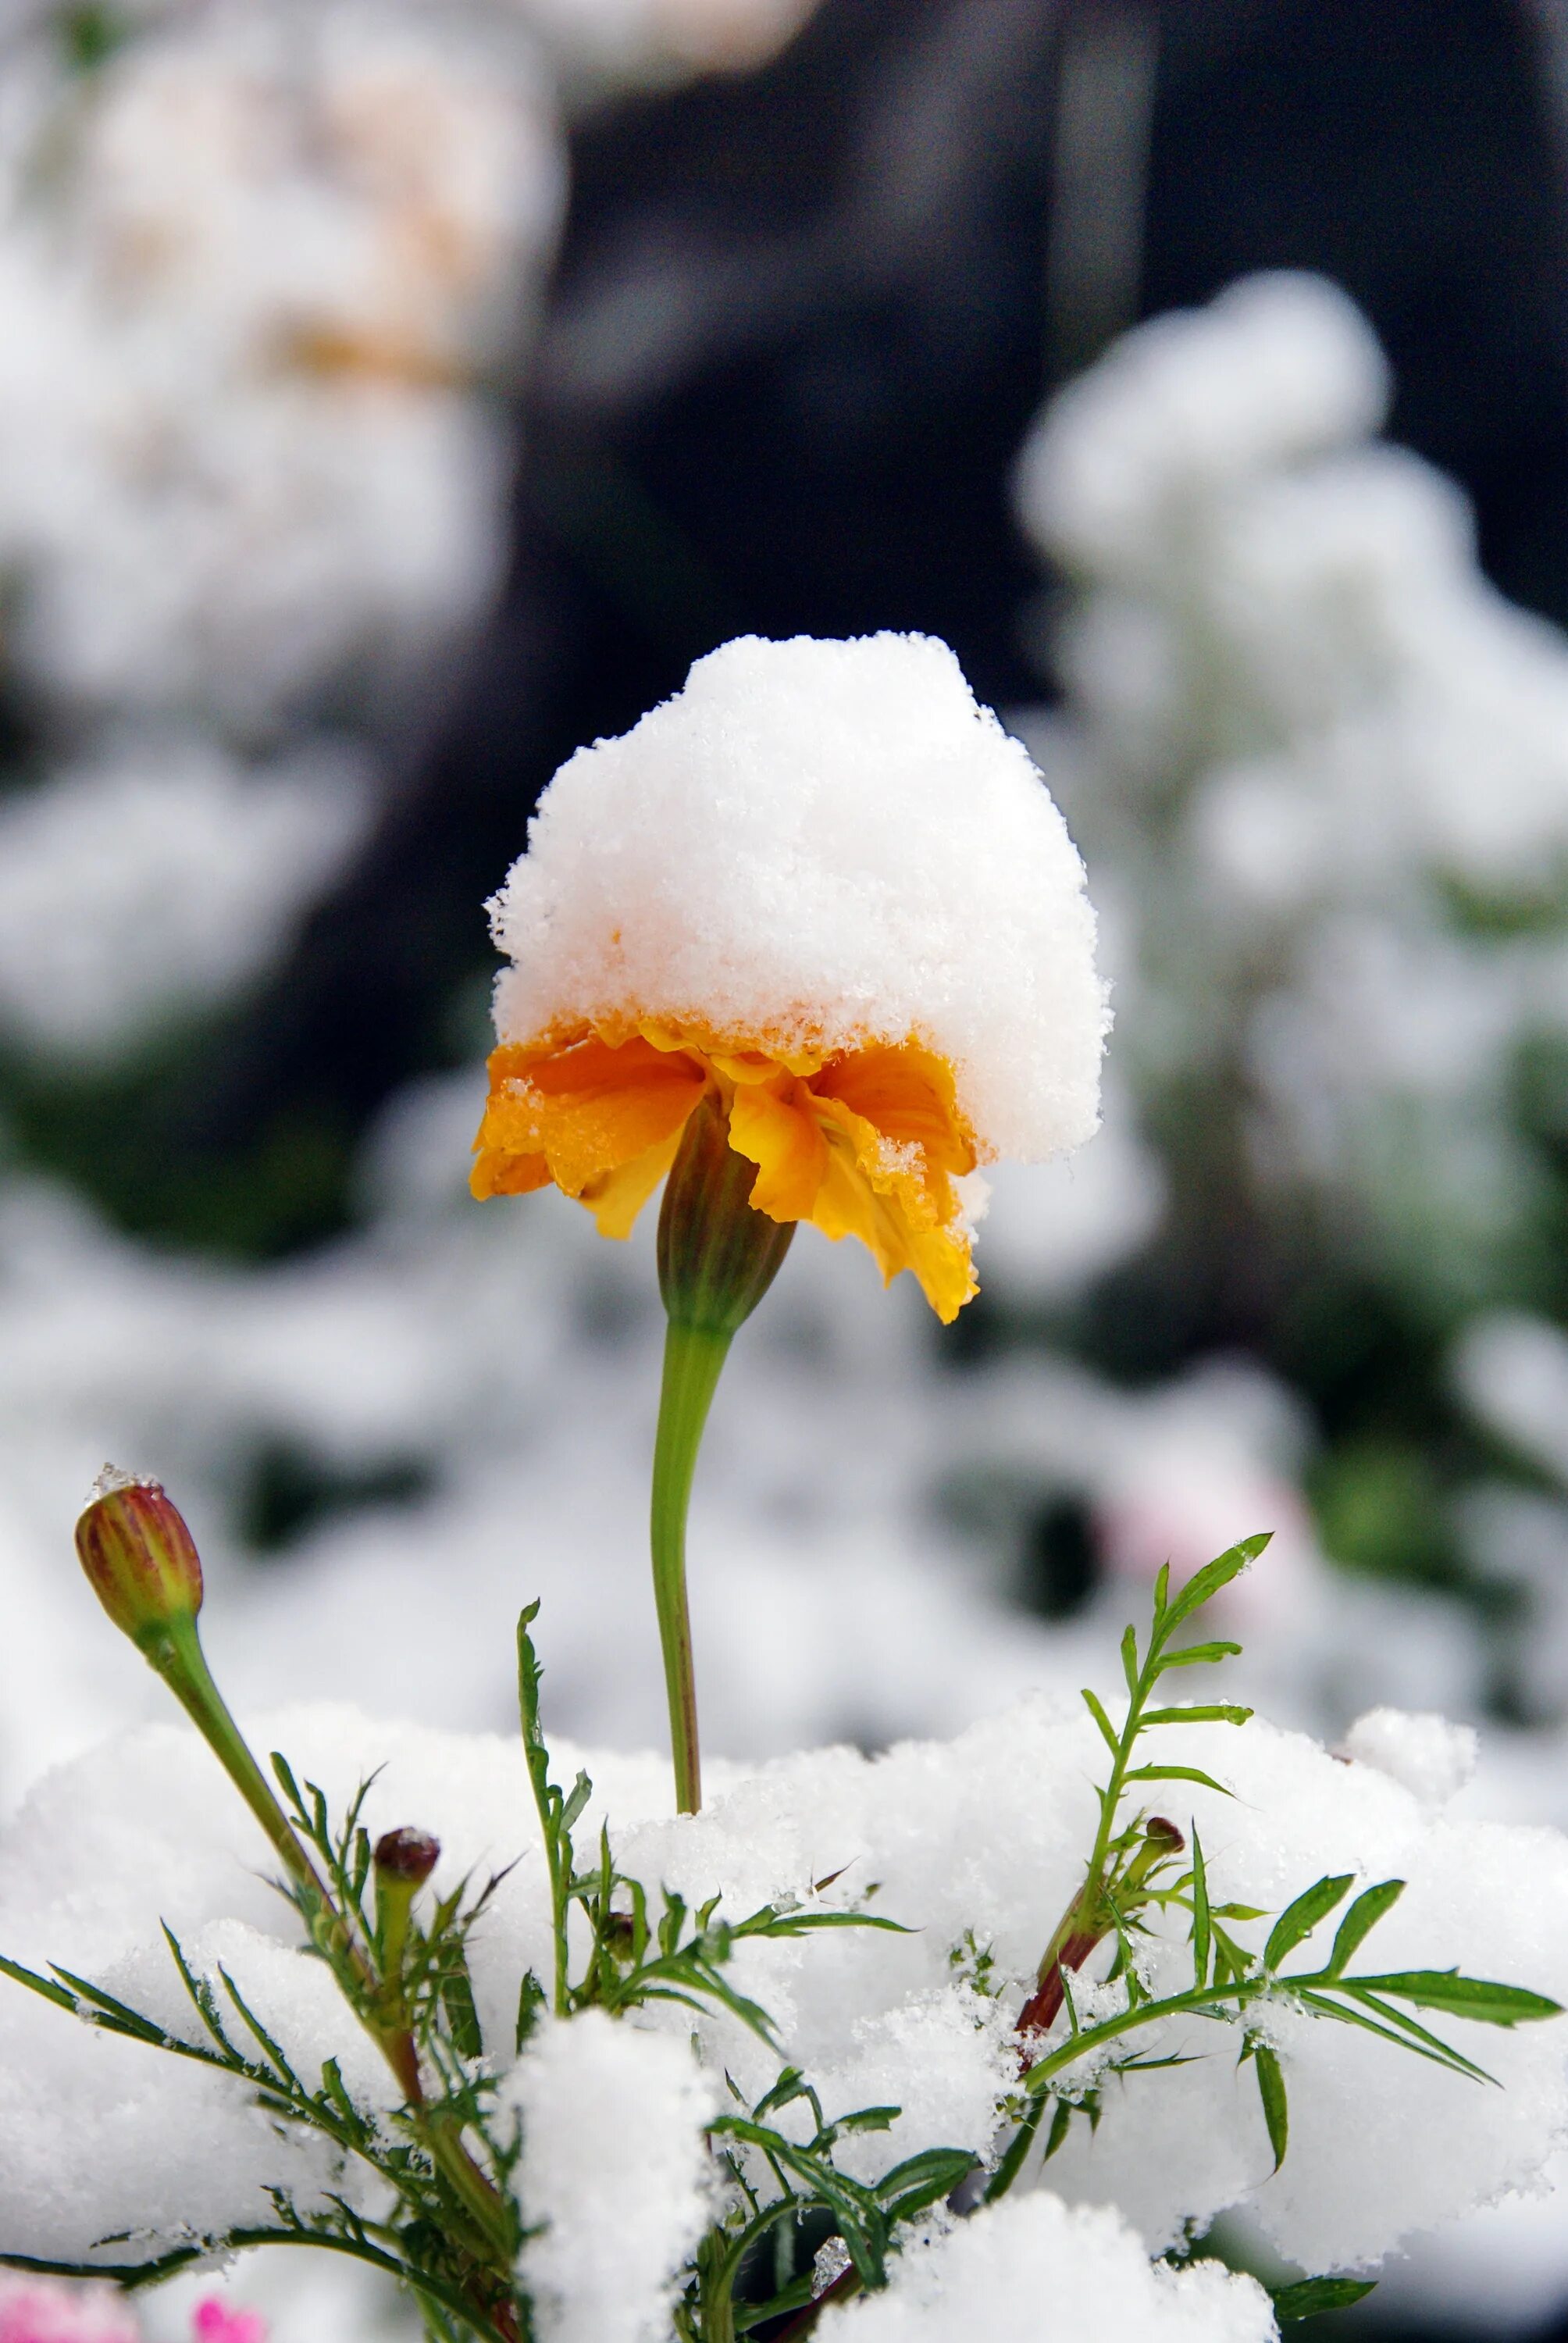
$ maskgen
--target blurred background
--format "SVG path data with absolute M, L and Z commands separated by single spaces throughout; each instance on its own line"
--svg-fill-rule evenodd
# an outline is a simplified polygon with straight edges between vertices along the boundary
M 1555 0 L 5 0 L 0 9 L 0 1798 L 159 1700 L 79 1585 L 69 1523 L 105 1457 L 167 1479 L 208 1558 L 213 1656 L 239 1705 L 319 1694 L 459 1727 L 509 1728 L 515 1611 L 538 1594 L 555 1730 L 628 1745 L 663 1734 L 642 1537 L 660 1339 L 650 1228 L 617 1248 L 558 1197 L 469 1202 L 493 960 L 482 914 L 558 762 L 678 687 L 692 659 L 734 633 L 935 631 L 1032 749 L 1084 850 L 1117 1001 L 1102 1132 L 1072 1165 L 997 1174 L 976 1302 L 944 1333 L 916 1294 L 808 1232 L 736 1352 L 715 1412 L 693 1516 L 694 1598 L 707 1740 L 732 1755 L 953 1729 L 1022 1690 L 1102 1675 L 1162 1560 L 1184 1572 L 1259 1527 L 1276 1541 L 1231 1611 L 1259 1702 L 1333 1741 L 1377 1706 L 1443 1711 L 1483 1730 L 1472 1810 L 1568 1823 L 1568 4 Z M 1367 2335 L 1568 2337 L 1568 2189 L 1416 2246 L 1352 2323 Z M 279 2336 L 352 2332 L 317 2294 Z

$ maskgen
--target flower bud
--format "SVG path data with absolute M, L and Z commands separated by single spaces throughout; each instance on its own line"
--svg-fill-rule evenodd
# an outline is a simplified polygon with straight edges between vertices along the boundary
M 761 1301 L 780 1266 L 797 1224 L 778 1222 L 753 1208 L 749 1201 L 759 1167 L 730 1146 L 724 1111 L 711 1093 L 689 1114 L 676 1159 L 668 1178 L 658 1225 L 658 1262 L 661 1297 L 671 1322 L 729 1338 Z
M 424 1884 L 434 1869 L 440 1855 L 439 1844 L 430 1834 L 406 1825 L 387 1832 L 375 1844 L 374 1863 L 377 1882 L 414 1889 Z
M 156 1481 L 128 1475 L 106 1465 L 95 1483 L 93 1498 L 77 1520 L 75 1535 L 78 1555 L 86 1574 L 112 1622 L 140 1645 L 176 1623 L 194 1621 L 203 1600 L 202 1571 L 196 1546 L 183 1517 Z

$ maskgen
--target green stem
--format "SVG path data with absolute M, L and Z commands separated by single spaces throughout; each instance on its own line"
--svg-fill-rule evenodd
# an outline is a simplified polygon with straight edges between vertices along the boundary
M 710 1404 L 730 1344 L 730 1333 L 671 1320 L 668 1327 L 654 1461 L 650 1524 L 655 1598 L 664 1660 L 678 1807 L 682 1814 L 697 1814 L 701 1805 L 699 1730 L 686 1580 L 686 1525 L 696 1462 Z
M 385 2056 L 409 2105 L 423 2142 L 460 2204 L 476 2226 L 486 2250 L 508 2266 L 511 2250 L 510 2224 L 501 2199 L 449 2125 L 431 2119 L 425 2107 L 416 2045 L 407 2027 L 384 2025 L 377 2014 L 381 1981 L 337 1908 L 250 1750 L 210 1672 L 193 1616 L 169 1619 L 136 1638 L 144 1655 L 183 1706 L 238 1791 L 294 1884 L 311 1934 L 362 2021 Z

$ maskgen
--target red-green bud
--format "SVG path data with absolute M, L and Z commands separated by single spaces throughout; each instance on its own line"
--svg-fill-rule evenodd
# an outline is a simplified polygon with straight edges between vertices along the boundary
M 432 1835 L 416 1828 L 405 1826 L 386 1833 L 375 1845 L 374 1864 L 378 1881 L 416 1888 L 424 1884 L 433 1871 L 439 1857 L 440 1845 Z
M 761 1301 L 780 1266 L 794 1234 L 795 1223 L 776 1222 L 749 1204 L 759 1167 L 729 1146 L 725 1113 L 711 1093 L 690 1113 L 664 1192 L 658 1234 L 658 1265 L 661 1295 L 670 1321 L 728 1339 Z
M 197 1552 L 185 1520 L 156 1481 L 127 1475 L 107 1465 L 95 1484 L 95 1494 L 75 1524 L 75 1544 L 84 1570 L 113 1623 L 138 1644 L 176 1624 L 194 1620 L 203 1603 L 203 1578 Z

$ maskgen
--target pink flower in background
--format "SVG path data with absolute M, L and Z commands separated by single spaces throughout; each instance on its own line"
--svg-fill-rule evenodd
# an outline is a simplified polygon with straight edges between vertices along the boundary
M 266 2343 L 266 2325 L 259 2313 L 232 2306 L 217 2296 L 204 2298 L 196 2307 L 192 2317 L 194 2343 Z M 6 2338 L 0 2337 L 0 2343 L 6 2343 Z
M 54 2280 L 0 2275 L 0 2343 L 141 2343 L 139 2325 L 122 2298 L 108 2284 L 69 2285 Z
M 0 2343 L 144 2343 L 139 2323 L 123 2297 L 107 2283 L 68 2284 L 47 2278 L 34 2279 L 0 2273 Z M 193 2343 L 266 2343 L 266 2325 L 259 2313 L 234 2307 L 216 2296 L 205 2298 L 195 2308 L 192 2318 Z

